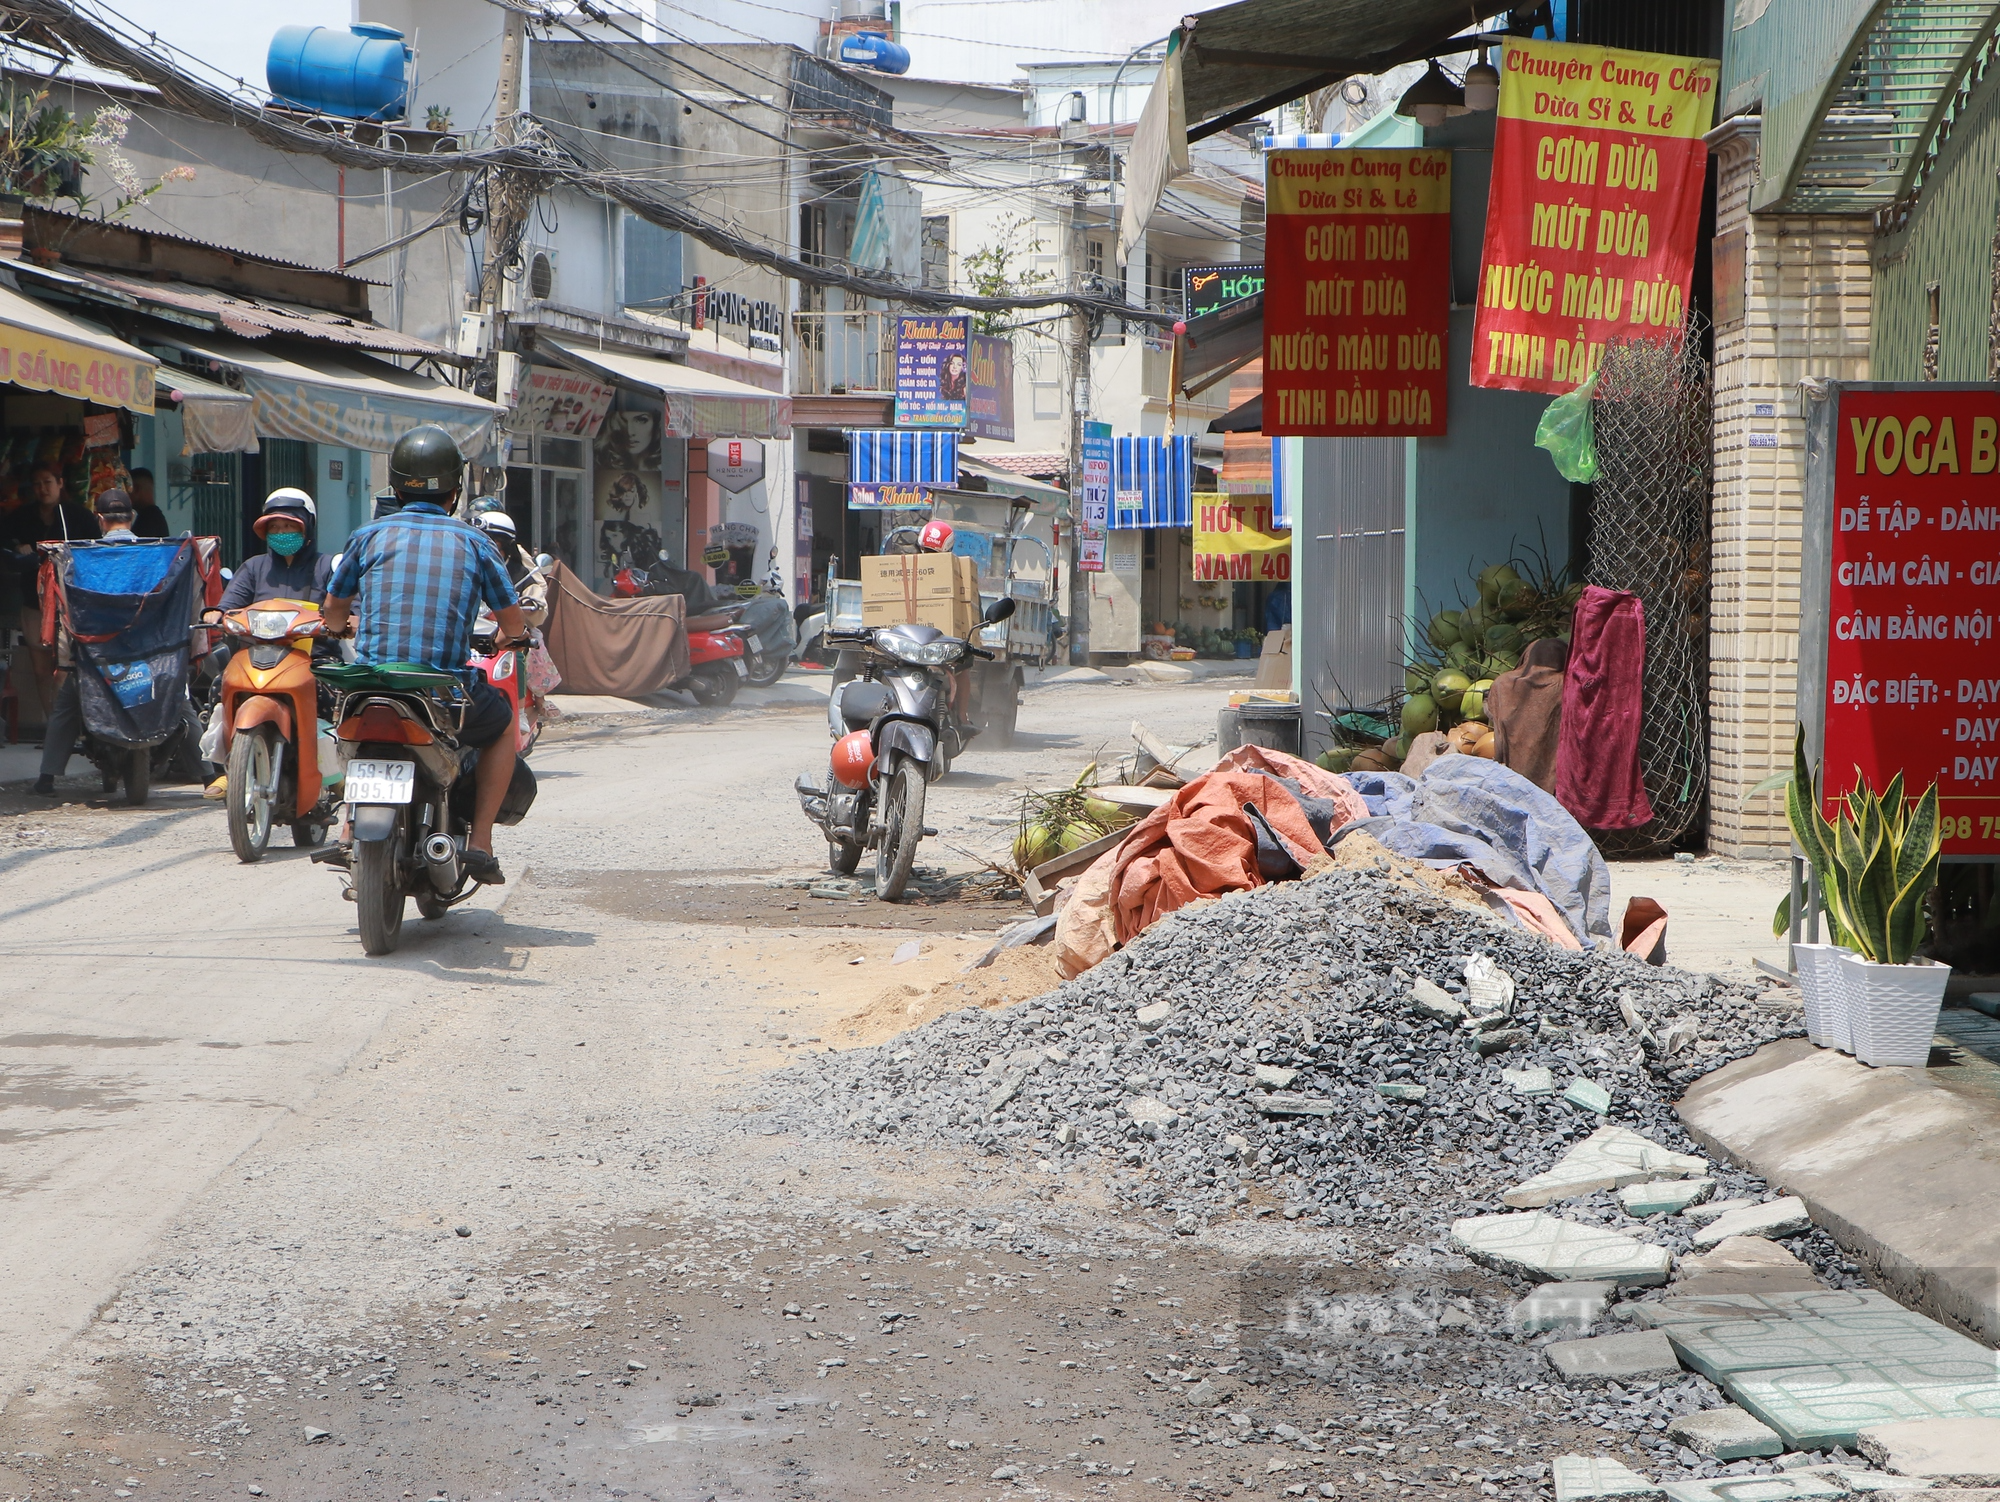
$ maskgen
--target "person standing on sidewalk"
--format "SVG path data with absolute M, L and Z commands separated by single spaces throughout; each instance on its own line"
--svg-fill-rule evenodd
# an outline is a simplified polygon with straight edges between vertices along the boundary
M 55 654 L 41 645 L 40 542 L 70 539 L 93 540 L 100 534 L 97 522 L 87 509 L 64 497 L 61 475 L 53 464 L 39 462 L 29 473 L 29 500 L 14 513 L 5 540 L 9 564 L 16 569 L 21 603 L 19 625 L 26 639 L 28 660 L 45 723 L 53 711 L 55 695 Z

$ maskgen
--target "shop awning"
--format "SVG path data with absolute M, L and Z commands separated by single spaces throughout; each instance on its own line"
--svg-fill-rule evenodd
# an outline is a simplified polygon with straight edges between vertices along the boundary
M 1069 495 L 1064 489 L 1018 473 L 967 454 L 961 454 L 959 460 L 961 476 L 977 477 L 985 481 L 987 494 L 1014 498 L 1033 502 L 1038 511 L 1053 511 L 1065 504 Z
M 1113 439 L 1112 527 L 1117 528 L 1183 528 L 1192 526 L 1193 440 L 1185 436 L 1164 437 L 1124 436 Z
M 254 400 L 250 395 L 164 362 L 157 369 L 155 382 L 158 393 L 177 404 L 183 421 L 184 453 L 258 452 L 260 446 L 254 423 Z
M 1241 0 L 1187 17 L 1169 40 L 1169 51 L 1136 127 L 1127 174 L 1129 196 L 1120 229 L 1118 259 L 1124 265 L 1168 183 L 1187 168 L 1187 145 L 1355 75 L 1377 75 L 1400 64 L 1445 52 L 1455 33 L 1515 6 L 1519 0 L 1404 0 L 1392 6 L 1377 0 Z
M 154 411 L 154 358 L 101 330 L 0 285 L 0 382 L 147 415 Z
M 845 430 L 848 447 L 848 484 L 879 483 L 957 485 L 959 474 L 959 437 L 957 433 L 891 429 L 883 430 Z
M 252 402 L 251 419 L 257 436 L 328 444 L 385 454 L 410 427 L 429 422 L 446 428 L 468 456 L 483 451 L 501 407 L 439 381 L 361 354 L 327 349 L 280 351 L 270 345 L 209 336 L 199 339 L 177 336 L 168 343 L 236 370 Z
M 660 393 L 665 398 L 667 432 L 674 437 L 705 440 L 716 438 L 791 438 L 791 403 L 787 396 L 687 365 L 632 352 L 603 349 L 542 336 L 536 346 L 579 370 Z
M 1260 292 L 1190 321 L 1181 339 L 1182 349 L 1179 376 L 1182 395 L 1191 398 L 1243 366 L 1262 352 L 1264 294 Z

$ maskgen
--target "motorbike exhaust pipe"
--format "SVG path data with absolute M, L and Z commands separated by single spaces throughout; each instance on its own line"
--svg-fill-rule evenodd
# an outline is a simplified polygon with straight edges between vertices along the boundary
M 462 864 L 457 844 L 449 835 L 435 832 L 426 839 L 423 850 L 428 877 L 434 890 L 441 896 L 449 897 L 455 895 L 463 881 Z
M 795 792 L 800 800 L 803 811 L 810 820 L 824 828 L 828 819 L 828 800 L 826 791 L 814 782 L 810 774 L 800 774 L 795 783 Z

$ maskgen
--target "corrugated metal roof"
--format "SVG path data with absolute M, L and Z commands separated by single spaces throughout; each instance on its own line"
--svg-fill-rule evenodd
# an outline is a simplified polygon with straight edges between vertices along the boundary
M 1425 55 L 1447 38 L 1510 7 L 1514 0 L 1404 0 L 1392 5 L 1379 0 L 1242 0 L 1186 18 L 1193 27 L 1181 66 L 1189 126 L 1328 74 L 1329 82 L 1351 75 L 1383 73 L 1395 65 Z
M 1026 477 L 1059 476 L 1066 474 L 1068 462 L 1067 456 L 1059 452 L 982 452 L 975 456 L 980 464 Z
M 428 341 L 371 323 L 324 311 L 203 289 L 182 283 L 165 283 L 80 268 L 64 268 L 57 279 L 86 296 L 92 288 L 119 305 L 157 308 L 207 318 L 226 331 L 253 340 L 276 334 L 321 341 L 363 350 L 421 358 L 459 359 L 454 353 Z M 37 268 L 23 261 L 18 270 L 31 277 L 37 274 Z

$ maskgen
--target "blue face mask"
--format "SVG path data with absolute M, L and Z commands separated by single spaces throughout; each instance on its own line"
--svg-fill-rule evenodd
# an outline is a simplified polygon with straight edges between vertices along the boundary
M 289 557 L 299 552 L 306 541 L 302 532 L 278 532 L 274 531 L 266 537 L 267 545 L 272 552 L 282 557 Z

